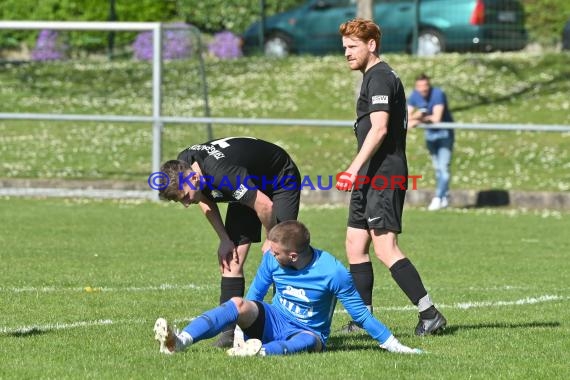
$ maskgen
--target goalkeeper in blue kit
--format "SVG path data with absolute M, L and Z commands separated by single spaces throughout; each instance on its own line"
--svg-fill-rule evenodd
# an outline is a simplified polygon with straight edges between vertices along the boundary
M 292 354 L 298 352 L 319 352 L 325 350 L 337 299 L 339 299 L 352 318 L 358 323 L 387 351 L 398 353 L 421 353 L 421 350 L 408 347 L 400 343 L 386 326 L 373 316 L 364 304 L 346 268 L 330 253 L 311 247 L 309 230 L 299 221 L 284 221 L 271 229 L 268 236 L 271 249 L 264 254 L 261 264 L 245 298 L 235 297 L 215 308 L 205 312 L 179 332 L 173 331 L 164 318 L 157 319 L 154 328 L 155 338 L 160 344 L 160 352 L 168 354 L 182 351 L 198 341 L 214 337 L 227 326 L 237 323 L 242 333 L 236 335 L 233 348 L 228 349 L 228 354 L 233 356 L 276 355 Z M 271 305 L 263 300 L 273 282 L 276 290 Z

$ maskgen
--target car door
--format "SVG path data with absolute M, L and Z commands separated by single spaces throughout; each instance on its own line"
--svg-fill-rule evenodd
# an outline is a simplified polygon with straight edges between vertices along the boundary
M 342 53 L 342 41 L 338 30 L 340 25 L 344 22 L 355 17 L 356 13 L 356 0 L 316 0 L 308 10 L 305 16 L 298 18 L 296 30 L 303 35 L 296 36 L 299 41 L 298 49 L 300 53 L 306 52 L 318 54 L 335 53 Z
M 380 26 L 382 33 L 381 52 L 404 52 L 409 49 L 410 37 L 412 35 L 415 21 L 415 5 L 413 0 L 374 0 L 374 21 Z

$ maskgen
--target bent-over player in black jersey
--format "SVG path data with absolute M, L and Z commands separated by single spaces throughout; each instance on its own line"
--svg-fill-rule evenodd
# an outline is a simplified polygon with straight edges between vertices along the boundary
M 159 191 L 160 199 L 180 202 L 186 207 L 197 203 L 220 239 L 218 254 L 221 276 L 221 286 L 220 305 L 234 297 L 243 297 L 245 285 L 243 268 L 251 243 L 261 242 L 261 226 L 267 232 L 280 221 L 297 220 L 300 198 L 300 172 L 287 152 L 277 145 L 251 137 L 228 137 L 191 146 L 180 153 L 176 160 L 167 161 L 160 170 L 167 175 L 170 181 L 168 186 Z M 230 347 L 233 342 L 233 328 L 223 332 L 215 344 L 220 347 Z M 217 202 L 229 202 L 224 223 Z M 269 243 L 266 239 L 262 247 L 263 252 L 269 249 Z
M 346 239 L 346 249 L 351 273 L 358 291 L 366 304 L 372 309 L 373 270 L 368 252 L 371 243 L 378 258 L 390 271 L 393 278 L 419 311 L 419 320 L 414 333 L 421 336 L 435 333 L 445 328 L 447 321 L 433 304 L 415 267 L 398 247 L 397 236 L 402 230 L 402 214 L 407 185 L 408 171 L 405 151 L 406 147 L 407 112 L 405 92 L 402 83 L 390 66 L 379 58 L 381 32 L 379 27 L 370 20 L 354 19 L 340 25 L 339 30 L 349 68 L 363 72 L 363 80 L 356 108 L 357 118 L 354 129 L 358 143 L 358 152 L 346 171 L 338 178 L 336 188 L 342 191 L 352 190 Z M 359 328 L 352 321 L 344 331 L 353 331 Z

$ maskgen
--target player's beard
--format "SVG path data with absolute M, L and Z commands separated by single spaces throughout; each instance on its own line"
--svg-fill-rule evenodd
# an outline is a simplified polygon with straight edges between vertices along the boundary
M 364 73 L 368 65 L 370 58 L 371 60 L 370 56 L 366 56 L 365 58 L 360 58 L 358 57 L 354 60 L 349 62 L 350 66 L 350 68 L 354 71 L 360 71 Z

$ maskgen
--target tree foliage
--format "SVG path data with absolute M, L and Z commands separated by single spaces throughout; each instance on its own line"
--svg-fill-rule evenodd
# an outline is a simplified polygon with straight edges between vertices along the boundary
M 110 14 L 110 1 L 104 0 L 3 0 L 0 9 L 0 19 L 16 21 L 20 20 L 43 21 L 108 21 Z M 147 0 L 132 1 L 128 0 L 115 0 L 117 21 L 168 21 L 178 18 L 176 1 L 170 0 L 163 1 Z M 108 32 L 70 32 L 68 38 L 70 45 L 79 49 L 94 50 L 102 49 L 107 45 Z M 11 30 L 0 32 L 0 48 L 17 47 L 23 43 L 33 47 L 40 31 L 20 31 Z M 116 33 L 116 44 L 130 44 L 134 39 L 134 33 Z
M 551 43 L 560 40 L 565 23 L 570 20 L 570 0 L 522 0 L 524 6 L 526 18 L 526 26 L 529 32 L 531 40 L 546 43 Z
M 261 0 L 236 0 L 232 1 L 222 0 L 211 0 L 207 1 L 199 0 L 178 0 L 178 5 L 179 13 L 188 22 L 199 27 L 202 31 L 213 32 L 223 30 L 230 30 L 236 33 L 242 33 L 253 22 L 260 19 L 261 15 Z M 265 14 L 269 15 L 292 8 L 305 2 L 307 0 L 264 0 L 265 8 Z
M 117 21 L 154 21 L 169 22 L 184 21 L 194 25 L 203 31 L 211 33 L 228 30 L 240 35 L 252 22 L 260 19 L 262 0 L 147 0 L 115 0 Z M 2 0 L 0 11 L 0 20 L 88 21 L 109 21 L 111 0 Z M 525 6 L 526 24 L 532 40 L 547 43 L 551 43 L 560 40 L 563 27 L 570 16 L 570 0 L 521 0 Z M 107 46 L 108 32 L 70 32 L 66 39 L 71 47 L 86 50 L 102 50 Z M 25 43 L 31 50 L 40 31 L 21 31 L 9 30 L 0 32 L 0 48 L 18 47 Z M 266 16 L 303 4 L 307 0 L 263 0 Z M 134 33 L 115 33 L 115 42 L 118 46 L 131 44 L 135 38 Z

